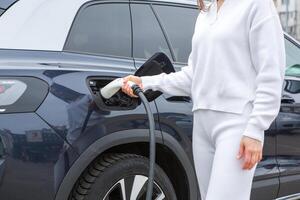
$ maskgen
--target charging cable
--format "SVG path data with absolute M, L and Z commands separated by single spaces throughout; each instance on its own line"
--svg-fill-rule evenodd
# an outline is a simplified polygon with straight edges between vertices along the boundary
M 149 163 L 149 173 L 147 189 L 146 200 L 152 200 L 153 187 L 154 179 L 154 172 L 155 160 L 156 152 L 155 129 L 155 124 L 153 114 L 150 108 L 149 102 L 148 101 L 143 92 L 143 91 L 138 85 L 131 81 L 127 82 L 132 89 L 134 94 L 138 96 L 143 104 L 145 108 L 148 117 L 149 123 L 150 145 L 149 144 L 150 151 L 149 149 L 150 154 Z M 114 95 L 123 85 L 123 78 L 118 78 L 108 84 L 100 90 L 100 94 L 105 98 L 107 99 Z

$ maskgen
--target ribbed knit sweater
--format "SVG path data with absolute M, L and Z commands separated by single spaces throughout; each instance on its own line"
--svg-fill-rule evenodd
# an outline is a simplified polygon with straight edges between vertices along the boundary
M 192 39 L 192 48 L 188 60 L 188 64 L 179 71 L 168 74 L 164 73 L 152 76 L 141 76 L 142 84 L 145 90 L 149 89 L 162 91 L 164 93 L 176 96 L 190 96 L 193 103 L 192 111 L 199 109 L 209 109 L 240 114 L 243 110 L 246 103 L 250 100 L 253 104 L 253 108 L 243 134 L 244 135 L 263 141 L 264 139 L 264 132 L 276 117 L 279 111 L 280 106 L 285 67 L 285 56 L 284 37 L 278 14 L 274 5 L 273 0 L 226 0 L 217 12 L 217 1 L 213 0 L 208 6 L 207 11 L 200 11 L 196 21 L 194 33 Z

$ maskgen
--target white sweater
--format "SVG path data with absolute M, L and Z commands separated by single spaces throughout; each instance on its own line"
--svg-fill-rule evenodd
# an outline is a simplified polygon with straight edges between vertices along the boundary
M 264 130 L 268 129 L 272 122 L 278 114 L 281 102 L 281 96 L 285 67 L 285 56 L 284 37 L 279 18 L 272 0 L 225 0 L 218 13 L 216 0 L 213 0 L 207 12 L 200 12 L 197 19 L 192 40 L 192 50 L 190 54 L 187 66 L 182 67 L 180 71 L 168 74 L 162 73 L 158 75 L 141 77 L 144 89 L 160 90 L 164 93 L 176 96 L 190 96 L 193 103 L 192 111 L 199 109 L 209 109 L 230 112 L 239 114 L 243 112 L 243 108 L 248 101 L 252 101 L 254 106 L 243 134 L 264 142 Z

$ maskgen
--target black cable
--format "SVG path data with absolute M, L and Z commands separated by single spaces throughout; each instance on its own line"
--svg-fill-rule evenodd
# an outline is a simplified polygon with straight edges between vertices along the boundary
M 148 116 L 149 124 L 150 144 L 150 148 L 149 171 L 149 176 L 148 180 L 147 191 L 146 200 L 152 200 L 153 187 L 154 177 L 154 170 L 156 151 L 155 130 L 154 118 L 152 113 L 150 107 L 149 103 L 143 92 L 143 91 L 138 85 L 134 84 L 131 88 L 132 88 L 134 94 L 139 96 L 144 106 Z

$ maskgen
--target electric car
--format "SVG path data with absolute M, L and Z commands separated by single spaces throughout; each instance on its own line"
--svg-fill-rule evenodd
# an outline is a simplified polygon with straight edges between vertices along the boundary
M 102 101 L 98 91 L 113 79 L 135 73 L 155 52 L 162 52 L 168 56 L 177 71 L 186 64 L 191 48 L 191 42 L 195 21 L 199 12 L 196 1 L 179 0 L 21 0 L 0 0 L 0 162 L 0 198 L 4 200 L 48 200 L 145 199 L 149 159 L 149 127 L 147 115 L 143 106 L 139 100 L 131 98 L 120 91 L 107 101 Z M 265 133 L 265 142 L 262 162 L 258 164 L 252 186 L 251 200 L 285 199 L 300 199 L 300 98 L 300 75 L 298 67 L 300 63 L 300 44 L 286 33 L 287 74 L 283 90 L 282 103 L 279 115 Z M 172 96 L 161 94 L 150 100 L 150 106 L 154 115 L 157 146 L 153 199 L 162 200 L 192 200 L 201 199 L 193 166 L 192 143 L 193 116 L 192 111 L 192 98 L 185 96 Z

